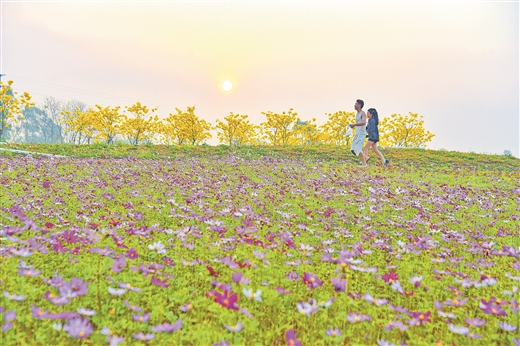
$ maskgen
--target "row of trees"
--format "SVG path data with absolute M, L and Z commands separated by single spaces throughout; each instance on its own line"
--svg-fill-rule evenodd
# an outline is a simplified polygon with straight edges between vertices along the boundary
M 270 111 L 262 112 L 266 120 L 258 125 L 250 123 L 248 115 L 231 113 L 222 120 L 216 120 L 214 125 L 196 115 L 194 107 L 189 107 L 185 110 L 178 109 L 163 120 L 156 115 L 157 108 L 149 108 L 139 102 L 125 108 L 96 105 L 92 108 L 79 101 L 64 103 L 52 98 L 46 98 L 43 103 L 37 107 L 30 102 L 31 96 L 25 92 L 20 98 L 11 89 L 11 82 L 4 86 L 0 81 L 2 91 L 1 108 L 2 115 L 1 126 L 9 131 L 0 132 L 0 141 L 8 133 L 10 141 L 27 142 L 89 144 L 95 142 L 114 143 L 118 141 L 126 141 L 135 145 L 146 143 L 157 143 L 171 145 L 195 145 L 203 143 L 212 137 L 211 131 L 215 130 L 220 143 L 231 145 L 313 145 L 322 144 L 349 145 L 353 135 L 347 124 L 355 122 L 355 113 L 341 110 L 333 113 L 327 113 L 327 122 L 319 127 L 315 119 L 303 121 L 293 109 L 279 113 Z M 380 120 L 379 127 L 382 146 L 413 147 L 424 147 L 435 136 L 425 129 L 423 117 L 411 112 L 407 115 L 394 114 Z

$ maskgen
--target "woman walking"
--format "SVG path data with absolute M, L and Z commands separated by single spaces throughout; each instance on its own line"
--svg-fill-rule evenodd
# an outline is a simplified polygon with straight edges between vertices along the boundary
M 377 143 L 379 141 L 378 122 L 378 114 L 376 109 L 370 108 L 367 113 L 368 120 L 368 124 L 366 128 L 368 135 L 368 140 L 363 150 L 365 156 L 367 161 L 369 160 L 368 153 L 370 147 L 378 155 L 382 163 L 385 167 L 389 162 L 389 160 L 385 159 L 381 152 L 378 150 Z

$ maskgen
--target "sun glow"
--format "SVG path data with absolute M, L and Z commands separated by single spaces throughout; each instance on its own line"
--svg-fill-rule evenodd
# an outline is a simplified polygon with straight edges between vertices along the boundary
M 223 81 L 221 86 L 222 88 L 225 92 L 228 92 L 232 90 L 233 86 L 232 82 L 231 82 L 227 80 Z

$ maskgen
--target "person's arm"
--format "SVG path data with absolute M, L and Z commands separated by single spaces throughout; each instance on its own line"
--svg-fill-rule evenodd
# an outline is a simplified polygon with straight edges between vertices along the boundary
M 359 123 L 350 124 L 348 125 L 352 128 L 355 126 L 365 126 L 366 124 L 366 115 L 364 112 L 361 117 L 361 122 Z

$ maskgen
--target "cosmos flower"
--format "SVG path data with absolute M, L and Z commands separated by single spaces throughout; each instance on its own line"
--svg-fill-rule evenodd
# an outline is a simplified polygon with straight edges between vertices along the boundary
M 373 303 L 378 306 L 383 305 L 388 303 L 388 300 L 386 299 L 377 299 L 371 296 L 371 294 L 367 292 L 363 297 L 363 299 L 372 303 Z
M 138 340 L 151 340 L 155 338 L 155 334 L 153 334 L 149 333 L 145 334 L 142 332 L 139 333 L 135 334 L 134 333 L 133 337 Z
M 93 310 L 88 310 L 82 307 L 81 307 L 79 308 L 78 308 L 77 312 L 82 315 L 87 316 L 92 316 L 96 314 L 97 313 Z
M 292 289 L 291 291 L 285 289 L 285 288 L 278 286 L 276 287 L 275 288 L 275 289 L 278 293 L 283 294 L 290 294 L 292 293 Z
M 124 304 L 125 306 L 131 310 L 137 312 L 142 312 L 143 310 L 137 306 L 132 305 L 126 300 L 125 299 Z
M 22 268 L 18 272 L 19 275 L 22 276 L 32 277 L 40 275 L 42 272 L 42 270 L 38 270 Z
M 296 334 L 295 332 L 292 328 L 288 330 L 287 330 L 285 334 L 286 336 L 286 341 L 288 346 L 300 346 L 302 345 L 301 341 L 296 338 Z
M 107 336 L 106 340 L 110 343 L 110 346 L 116 346 L 123 342 L 124 342 L 125 338 L 124 337 L 116 336 L 118 335 L 115 335 L 111 336 Z
M 227 329 L 233 332 L 240 332 L 243 328 L 244 327 L 242 323 L 240 321 L 236 324 L 238 325 L 231 326 L 227 324 L 225 324 L 226 329 Z
M 256 293 L 253 293 L 253 289 L 246 289 L 244 286 L 243 291 L 244 295 L 249 298 L 261 302 L 262 300 L 261 295 L 262 291 L 261 290 L 257 290 Z
M 498 322 L 498 326 L 503 330 L 508 332 L 512 332 L 516 330 L 517 330 L 518 327 L 505 322 Z
M 165 280 L 161 280 L 158 278 L 154 276 L 152 276 L 151 279 L 151 284 L 155 285 L 156 286 L 166 288 L 170 286 L 172 284 L 170 284 Z
M 3 294 L 7 299 L 17 301 L 21 301 L 25 300 L 26 297 L 22 295 L 12 294 L 8 293 L 7 291 L 3 291 Z
M 471 326 L 476 327 L 480 327 L 486 324 L 486 320 L 482 320 L 476 317 L 473 319 L 465 318 L 466 323 Z
M 225 290 L 223 294 L 219 292 L 215 292 L 215 301 L 224 307 L 234 310 L 238 310 L 238 305 L 236 302 L 238 297 L 236 293 L 228 294 L 230 293 L 226 291 Z
M 345 279 L 339 278 L 332 278 L 332 280 L 331 281 L 335 291 L 338 292 L 345 292 L 346 290 L 347 283 Z
M 120 272 L 125 269 L 126 265 L 126 257 L 121 256 L 121 257 L 118 258 L 114 260 L 112 267 L 112 271 L 118 273 L 116 272 Z
M 449 325 L 448 323 L 448 329 L 454 333 L 461 334 L 465 335 L 469 333 L 469 328 L 468 328 L 464 326 L 456 326 L 450 323 Z
M 150 314 L 147 312 L 142 315 L 136 314 L 132 314 L 132 319 L 135 321 L 141 322 L 145 322 L 149 321 L 150 317 Z
M 399 321 L 390 321 L 385 327 L 386 331 L 389 331 L 394 329 L 395 328 L 396 328 L 402 331 L 406 331 L 408 328 L 403 322 Z
M 319 280 L 319 278 L 314 274 L 306 272 L 304 272 L 303 279 L 302 277 L 303 282 L 309 286 L 309 287 L 314 288 L 319 287 L 323 285 L 323 281 Z
M 351 323 L 355 323 L 365 321 L 370 321 L 371 319 L 369 315 L 363 315 L 351 312 L 350 311 L 346 318 L 347 321 Z
M 141 289 L 139 288 L 134 287 L 130 284 L 121 282 L 118 285 L 118 287 L 122 289 L 129 290 L 136 292 L 141 292 Z
M 128 290 L 124 289 L 115 289 L 111 287 L 108 287 L 108 291 L 110 294 L 118 296 L 123 294 Z
M 153 251 L 157 251 L 158 254 L 166 254 L 166 250 L 164 244 L 163 244 L 160 242 L 155 242 L 153 243 L 148 245 L 148 248 Z
M 152 331 L 155 332 L 163 332 L 168 333 L 177 331 L 181 329 L 182 327 L 182 319 L 178 319 L 175 323 L 172 324 L 166 323 L 159 324 L 155 326 L 151 327 Z
M 191 302 L 188 302 L 188 303 L 184 305 L 179 307 L 180 310 L 184 312 L 186 312 L 193 309 L 193 304 L 192 306 Z
M 330 328 L 325 331 L 326 335 L 335 337 L 340 336 L 342 335 L 341 330 L 338 328 Z
M 89 336 L 94 330 L 92 326 L 87 318 L 76 317 L 68 320 L 63 329 L 66 332 L 72 337 L 77 338 L 85 338 Z

